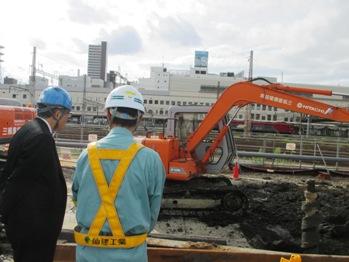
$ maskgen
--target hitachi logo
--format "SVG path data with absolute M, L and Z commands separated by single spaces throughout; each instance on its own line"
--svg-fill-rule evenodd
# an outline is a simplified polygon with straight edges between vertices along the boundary
M 309 105 L 305 105 L 301 103 L 297 103 L 297 108 L 305 109 L 306 110 L 310 110 L 312 111 L 321 113 L 325 115 L 331 114 L 333 111 L 333 109 L 329 107 L 327 110 L 322 109 L 314 107 Z

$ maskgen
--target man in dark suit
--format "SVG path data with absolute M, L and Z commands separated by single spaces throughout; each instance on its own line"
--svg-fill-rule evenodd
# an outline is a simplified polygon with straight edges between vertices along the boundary
M 24 125 L 13 137 L 9 146 L 8 159 L 3 174 L 2 180 L 6 180 L 6 189 L 3 196 L 2 219 L 5 223 L 6 233 L 14 252 L 14 260 L 20 262 L 38 261 L 49 262 L 53 260 L 57 239 L 62 227 L 65 211 L 67 196 L 67 188 L 57 153 L 53 136 L 53 132 L 62 130 L 67 122 L 72 106 L 71 96 L 61 87 L 49 87 L 44 89 L 38 101 L 38 117 Z

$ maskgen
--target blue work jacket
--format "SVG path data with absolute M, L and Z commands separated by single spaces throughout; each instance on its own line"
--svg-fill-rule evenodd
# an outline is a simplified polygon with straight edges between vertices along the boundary
M 163 165 L 158 153 L 151 149 L 144 147 L 136 155 L 129 167 L 119 190 L 115 203 L 116 208 L 123 230 L 126 235 L 136 235 L 151 231 L 154 227 L 159 213 L 165 179 L 165 173 Z M 88 159 L 87 150 L 84 150 L 79 157 L 73 180 L 72 190 L 73 194 L 73 200 L 77 202 L 76 215 L 77 223 L 82 228 L 82 232 L 87 232 L 91 224 L 94 219 L 101 202 L 97 187 L 92 174 Z M 147 261 L 147 249 L 146 242 L 140 246 L 131 249 L 115 248 L 116 249 L 90 247 L 78 245 L 76 251 L 76 261 L 80 262 L 85 261 L 91 262 L 96 261 L 117 261 L 138 262 Z M 97 142 L 97 148 L 120 149 L 127 149 L 131 144 L 135 142 L 131 132 L 127 128 L 116 127 L 111 130 L 108 135 Z M 119 161 L 117 160 L 102 160 L 102 167 L 108 183 L 109 184 Z M 107 221 L 102 228 L 103 233 L 111 232 Z

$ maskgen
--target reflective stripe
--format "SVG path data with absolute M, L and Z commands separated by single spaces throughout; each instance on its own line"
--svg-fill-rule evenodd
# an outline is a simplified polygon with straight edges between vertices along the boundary
M 139 149 L 140 149 L 144 146 L 138 143 L 133 144 L 126 150 L 102 149 L 97 149 L 96 143 L 90 143 L 88 146 L 88 154 L 89 162 L 99 193 L 101 200 L 101 204 L 91 225 L 87 234 L 76 231 L 74 231 L 75 240 L 77 244 L 85 246 L 90 246 L 108 248 L 132 248 L 141 245 L 146 240 L 147 234 L 136 235 L 132 236 L 125 236 L 115 206 L 114 206 L 116 197 L 125 175 L 129 166 Z M 109 186 L 105 177 L 100 160 L 105 160 L 103 159 L 114 160 L 119 160 L 119 163 L 114 173 Z M 99 235 L 103 226 L 107 219 L 113 236 L 101 236 Z

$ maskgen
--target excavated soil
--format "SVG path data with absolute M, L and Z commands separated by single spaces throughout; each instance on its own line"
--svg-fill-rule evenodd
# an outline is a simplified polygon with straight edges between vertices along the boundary
M 349 180 L 334 178 L 330 180 L 325 180 L 304 176 L 295 176 L 272 174 L 243 174 L 241 179 L 235 183 L 247 196 L 249 200 L 249 208 L 245 214 L 234 216 L 222 213 L 216 215 L 199 217 L 195 219 L 189 218 L 183 218 L 181 223 L 176 220 L 160 217 L 158 224 L 161 230 L 165 230 L 169 234 L 185 234 L 213 236 L 227 239 L 229 245 L 290 252 L 308 252 L 300 248 L 301 240 L 301 225 L 303 214 L 301 208 L 304 197 L 304 192 L 307 179 L 314 179 L 316 183 L 316 190 L 319 195 L 319 207 L 322 217 L 322 221 L 319 227 L 320 237 L 319 254 L 349 255 Z M 167 227 L 163 227 L 164 222 Z M 206 225 L 206 227 L 197 225 Z

